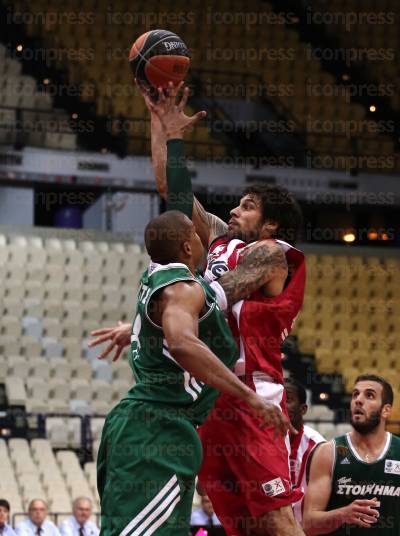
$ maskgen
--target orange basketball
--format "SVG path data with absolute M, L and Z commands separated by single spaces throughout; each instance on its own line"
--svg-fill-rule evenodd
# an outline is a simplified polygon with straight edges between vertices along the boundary
M 134 43 L 130 51 L 129 60 L 134 77 L 143 85 L 148 88 L 153 96 L 158 95 L 156 90 L 159 86 L 165 88 L 171 80 L 175 85 L 183 80 L 187 73 L 190 63 L 190 58 L 188 50 L 185 44 L 180 37 L 173 33 L 165 30 L 153 30 L 141 35 Z

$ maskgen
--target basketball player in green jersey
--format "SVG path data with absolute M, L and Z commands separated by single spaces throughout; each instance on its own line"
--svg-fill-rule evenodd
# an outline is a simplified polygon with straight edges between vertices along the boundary
M 366 534 L 364 529 L 370 529 L 369 533 L 375 536 L 398 536 L 400 532 L 400 439 L 385 431 L 386 422 L 390 416 L 393 399 L 393 390 L 389 383 L 381 377 L 370 374 L 363 374 L 356 379 L 351 402 L 351 422 L 353 430 L 349 433 L 319 447 L 311 463 L 309 484 L 305 498 L 303 525 L 307 535 L 333 534 L 337 536 L 357 536 Z
M 195 271 L 204 254 L 203 247 L 191 221 L 183 213 L 171 211 L 156 218 L 147 225 L 145 233 L 146 247 L 152 261 L 148 270 L 143 274 L 140 285 L 136 315 L 132 325 L 130 362 L 137 383 L 107 417 L 103 431 L 98 457 L 98 488 L 101 501 L 101 534 L 109 536 L 139 536 L 155 534 L 159 536 L 187 536 L 196 476 L 202 460 L 202 450 L 196 427 L 204 421 L 220 392 L 231 394 L 247 402 L 250 411 L 258 415 L 260 425 L 272 423 L 278 433 L 286 433 L 288 423 L 280 410 L 267 403 L 235 376 L 227 367 L 233 367 L 238 355 L 237 347 L 212 289 L 199 277 L 195 277 Z

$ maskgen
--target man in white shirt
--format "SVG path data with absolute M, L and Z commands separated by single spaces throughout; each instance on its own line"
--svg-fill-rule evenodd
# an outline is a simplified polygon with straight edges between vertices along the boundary
M 201 497 L 201 508 L 197 509 L 192 512 L 191 519 L 191 526 L 201 526 L 205 527 L 218 526 L 222 526 L 219 520 L 214 512 L 212 504 L 210 500 L 206 494 Z
M 29 518 L 17 524 L 15 531 L 18 536 L 61 536 L 55 524 L 46 519 L 48 514 L 48 507 L 46 501 L 39 499 L 34 499 L 29 503 L 28 514 Z
M 3 499 L 0 499 L 0 536 L 15 536 L 15 532 L 8 523 L 9 519 L 10 506 L 7 500 Z
M 290 434 L 290 443 L 291 447 L 290 464 L 292 486 L 299 488 L 305 493 L 307 488 L 307 474 L 309 461 L 318 445 L 325 442 L 325 438 L 317 431 L 309 426 L 305 425 L 303 419 L 308 409 L 306 402 L 307 397 L 305 388 L 300 382 L 293 378 L 288 378 L 285 380 L 286 402 L 287 409 L 291 423 L 297 431 L 296 435 Z M 294 513 L 297 520 L 301 525 L 302 522 L 303 498 L 293 505 Z
M 99 536 L 99 530 L 95 523 L 89 520 L 93 512 L 92 501 L 86 497 L 77 497 L 73 503 L 73 514 L 58 527 L 62 536 Z

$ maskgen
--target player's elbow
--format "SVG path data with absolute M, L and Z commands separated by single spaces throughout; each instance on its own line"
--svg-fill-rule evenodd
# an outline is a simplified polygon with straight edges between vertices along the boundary
M 180 363 L 186 356 L 190 355 L 191 351 L 191 342 L 190 338 L 183 336 L 173 337 L 168 340 L 168 345 L 169 351 L 173 358 Z
M 301 522 L 304 532 L 307 536 L 311 536 L 313 533 L 311 529 L 312 527 L 310 520 L 304 513 L 303 515 L 302 522 Z

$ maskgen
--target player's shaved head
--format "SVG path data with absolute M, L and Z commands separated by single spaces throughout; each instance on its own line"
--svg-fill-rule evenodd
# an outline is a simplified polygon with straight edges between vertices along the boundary
M 190 240 L 191 231 L 193 227 L 192 223 L 188 217 L 179 211 L 167 211 L 149 222 L 145 230 L 145 245 L 148 253 L 152 261 L 161 264 L 167 264 L 173 262 L 177 262 L 181 260 L 183 242 Z

